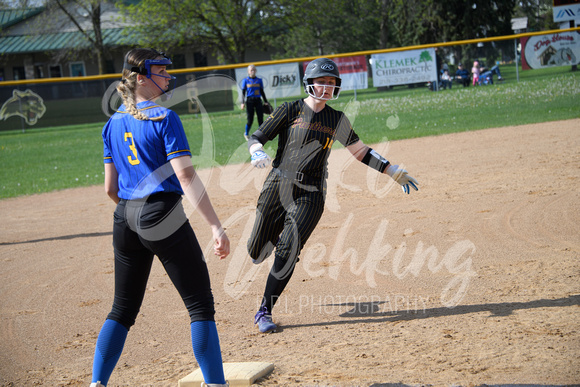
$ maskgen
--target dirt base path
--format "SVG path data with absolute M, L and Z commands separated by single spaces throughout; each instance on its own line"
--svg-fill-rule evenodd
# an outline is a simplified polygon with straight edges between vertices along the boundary
M 213 202 L 232 239 L 232 255 L 222 262 L 209 255 L 209 229 L 194 212 L 189 217 L 207 256 L 216 302 L 218 328 L 225 362 L 264 361 L 275 363 L 275 371 L 259 385 L 365 385 L 393 383 L 442 385 L 527 384 L 562 385 L 580 382 L 580 119 L 462 133 L 379 144 L 373 147 L 396 163 L 403 163 L 420 184 L 420 191 L 407 196 L 387 179 L 350 158 L 344 148 L 331 155 L 327 207 L 321 222 L 304 249 L 292 280 L 273 313 L 281 329 L 277 334 L 259 335 L 252 322 L 272 259 L 259 266 L 251 265 L 245 249 L 257 198 L 265 173 L 240 164 L 201 172 Z M 113 300 L 112 215 L 115 206 L 98 186 L 0 201 L 0 385 L 5 386 L 89 386 L 96 337 Z M 173 386 L 196 367 L 191 347 L 188 316 L 176 291 L 156 260 L 140 315 L 129 335 L 122 355 L 108 386 Z

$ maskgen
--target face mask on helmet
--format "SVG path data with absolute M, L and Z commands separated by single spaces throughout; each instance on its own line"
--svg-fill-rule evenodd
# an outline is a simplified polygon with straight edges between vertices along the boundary
M 164 57 L 161 59 L 146 59 L 142 67 L 134 66 L 126 62 L 125 61 L 123 66 L 124 68 L 137 73 L 145 76 L 153 82 L 169 99 L 173 93 L 169 94 L 158 85 L 152 77 L 155 76 L 172 80 L 177 78 L 171 75 L 167 76 L 159 74 L 155 74 L 151 72 L 151 66 L 168 66 L 172 64 L 172 61 L 162 52 L 157 52 L 160 56 Z
M 323 100 L 334 100 L 338 98 L 340 93 L 341 87 L 337 85 L 332 85 L 316 84 L 313 79 L 309 79 L 305 86 L 305 90 L 308 95 L 316 99 Z M 315 86 L 323 88 L 320 96 L 316 94 L 314 87 Z M 330 97 L 324 97 L 328 89 Z
M 318 58 L 308 64 L 304 75 L 303 82 L 306 93 L 313 98 L 321 100 L 333 100 L 338 98 L 341 88 L 341 80 L 337 65 L 332 60 L 325 58 Z M 336 85 L 315 85 L 323 88 L 321 96 L 316 95 L 314 88 L 314 79 L 328 76 L 336 78 Z M 330 93 L 331 96 L 328 98 L 323 96 L 327 92 L 327 88 L 331 88 Z

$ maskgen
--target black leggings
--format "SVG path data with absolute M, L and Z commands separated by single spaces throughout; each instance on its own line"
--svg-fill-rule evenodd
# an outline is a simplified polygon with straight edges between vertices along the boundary
M 258 125 L 262 125 L 263 121 L 263 106 L 261 98 L 249 97 L 246 101 L 247 123 L 247 127 L 250 129 L 253 123 L 254 113 L 255 111 L 258 121 Z
M 117 321 L 128 329 L 134 324 L 142 303 L 154 255 L 158 256 L 171 280 L 181 296 L 190 316 L 191 322 L 208 320 L 213 322 L 215 311 L 208 270 L 198 241 L 181 205 L 181 196 L 177 194 L 162 194 L 152 195 L 147 201 L 121 200 L 116 209 L 114 216 L 113 241 L 115 260 L 115 289 L 114 302 L 108 318 Z M 172 227 L 177 231 L 167 230 L 168 226 L 160 223 L 173 211 L 181 221 Z M 162 239 L 154 240 L 153 235 L 161 235 Z M 165 238 L 164 234 L 171 234 Z

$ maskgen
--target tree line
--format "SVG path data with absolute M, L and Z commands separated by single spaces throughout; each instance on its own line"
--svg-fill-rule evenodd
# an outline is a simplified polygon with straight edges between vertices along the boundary
M 116 2 L 93 0 L 0 0 L 0 7 L 21 7 L 41 4 L 54 12 L 61 12 L 75 24 L 90 43 L 92 54 L 99 63 L 104 63 L 108 56 L 107 47 L 103 46 L 100 15 L 107 6 L 115 5 L 119 9 L 123 24 L 131 26 L 126 31 L 128 39 L 142 46 L 162 47 L 169 52 L 188 50 L 216 56 L 220 64 L 246 63 L 248 51 L 256 49 L 268 52 L 273 59 L 312 56 L 330 56 L 341 53 L 508 35 L 512 34 L 511 18 L 528 16 L 528 30 L 543 30 L 557 28 L 552 19 L 552 0 L 349 0 L 327 1 L 300 0 L 121 0 Z M 513 43 L 501 42 L 483 47 L 461 46 L 444 47 L 443 54 L 452 54 L 459 60 L 483 56 L 489 59 L 513 52 Z M 79 13 L 70 10 L 81 8 L 92 22 L 91 28 L 82 28 L 76 19 Z M 100 73 L 106 72 L 101 64 Z

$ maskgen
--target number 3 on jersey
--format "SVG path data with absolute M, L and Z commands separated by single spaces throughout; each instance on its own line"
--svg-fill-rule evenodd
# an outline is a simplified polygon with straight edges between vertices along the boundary
M 128 132 L 127 131 L 124 135 L 124 139 L 126 143 L 130 137 L 131 142 L 129 146 L 129 147 L 132 152 L 134 156 L 134 158 L 130 155 L 126 157 L 131 165 L 137 165 L 141 162 L 138 158 L 137 150 L 135 145 L 134 142 L 132 133 Z

